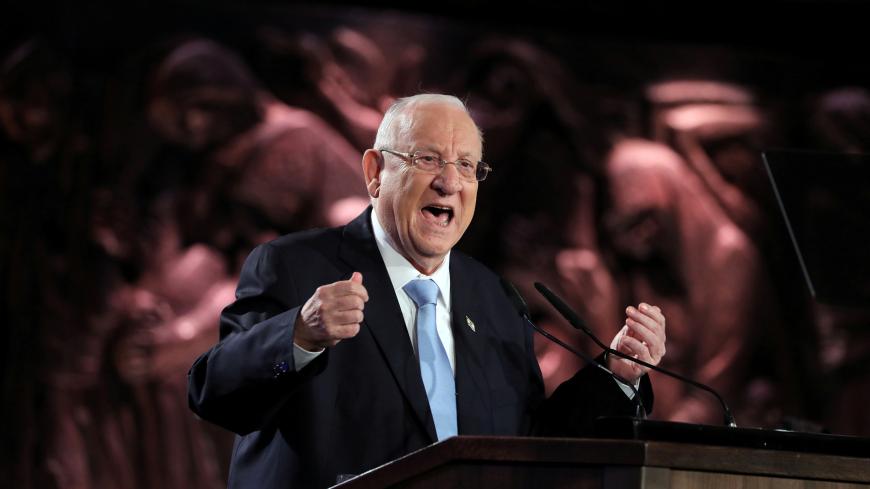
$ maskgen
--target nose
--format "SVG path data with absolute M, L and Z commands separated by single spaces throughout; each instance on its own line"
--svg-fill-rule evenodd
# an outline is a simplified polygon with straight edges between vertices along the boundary
M 463 188 L 464 182 L 460 175 L 456 165 L 452 163 L 448 163 L 439 174 L 436 175 L 432 182 L 432 187 L 443 195 L 449 195 L 459 193 Z

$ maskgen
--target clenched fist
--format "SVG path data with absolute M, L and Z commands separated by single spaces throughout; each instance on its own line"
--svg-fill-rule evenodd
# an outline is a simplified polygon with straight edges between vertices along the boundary
M 354 337 L 359 331 L 363 316 L 364 303 L 368 301 L 368 292 L 362 284 L 362 275 L 358 272 L 354 272 L 350 279 L 318 287 L 315 292 L 302 307 L 295 324 L 294 343 L 307 351 L 318 351 L 336 344 L 344 339 Z

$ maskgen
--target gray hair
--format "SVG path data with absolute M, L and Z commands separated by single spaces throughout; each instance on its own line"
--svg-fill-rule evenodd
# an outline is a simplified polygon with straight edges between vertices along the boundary
M 433 104 L 437 103 L 441 104 L 450 105 L 460 108 L 471 118 L 469 111 L 464 102 L 455 96 L 442 94 L 431 94 L 425 93 L 397 99 L 386 111 L 378 129 L 374 145 L 375 149 L 389 148 L 395 145 L 395 138 L 397 131 L 394 125 L 394 120 L 405 111 L 416 105 L 425 104 Z M 483 140 L 482 131 L 472 119 L 482 146 Z

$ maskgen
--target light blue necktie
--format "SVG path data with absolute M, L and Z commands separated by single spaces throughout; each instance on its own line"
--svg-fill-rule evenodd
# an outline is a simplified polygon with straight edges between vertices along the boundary
M 437 436 L 439 440 L 458 434 L 457 425 L 455 382 L 446 351 L 437 333 L 436 320 L 436 301 L 439 289 L 436 283 L 430 279 L 416 279 L 407 283 L 403 288 L 417 306 L 416 330 L 421 374 L 434 420 Z

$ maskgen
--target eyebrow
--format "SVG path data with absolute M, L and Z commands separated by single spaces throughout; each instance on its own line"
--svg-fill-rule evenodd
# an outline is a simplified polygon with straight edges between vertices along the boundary
M 436 153 L 443 158 L 443 153 L 440 149 L 436 149 L 432 146 L 421 146 L 409 152 L 412 154 L 417 151 L 427 151 L 431 152 Z M 459 159 L 463 159 L 480 160 L 480 158 L 476 159 L 472 157 L 473 153 L 469 151 L 459 152 L 457 156 Z

